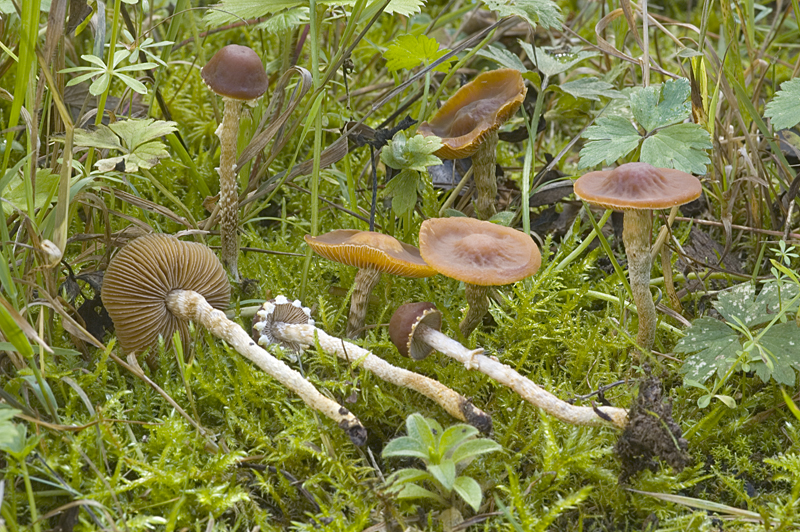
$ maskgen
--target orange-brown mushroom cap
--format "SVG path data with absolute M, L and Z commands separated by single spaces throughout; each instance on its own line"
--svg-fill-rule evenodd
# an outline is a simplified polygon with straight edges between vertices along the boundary
M 461 217 L 437 218 L 425 220 L 420 229 L 420 252 L 425 261 L 439 272 L 447 276 L 470 284 L 484 286 L 494 286 L 513 283 L 532 275 L 538 271 L 541 261 L 541 256 L 537 246 L 529 236 L 517 230 L 485 221 Z
M 639 162 L 623 164 L 612 170 L 590 172 L 579 178 L 574 185 L 574 191 L 577 197 L 589 203 L 616 210 L 653 209 L 662 209 L 685 204 L 699 197 L 702 191 L 701 182 L 694 176 L 679 170 L 653 167 L 649 164 Z
M 175 317 L 167 308 L 166 300 L 169 293 L 175 289 L 190 290 L 200 293 L 212 307 L 223 310 L 227 307 L 230 296 L 230 286 L 225 272 L 218 258 L 209 248 L 197 243 L 181 241 L 171 235 L 151 234 L 137 238 L 124 247 L 111 261 L 104 275 L 101 297 L 104 305 L 114 323 L 119 344 L 126 353 L 140 353 L 154 344 L 160 334 L 169 345 L 175 331 L 179 330 L 183 338 L 188 338 L 188 328 L 186 322 Z
M 413 278 L 421 278 L 435 275 L 437 271 L 424 262 L 417 247 L 403 243 L 390 236 L 375 232 L 352 230 L 336 230 L 314 237 L 306 234 L 305 239 L 314 252 L 327 259 L 359 268 L 372 268 L 381 272 Z
M 219 49 L 215 54 L 201 70 L 202 79 L 210 89 L 221 96 L 241 100 L 253 100 L 262 96 L 268 88 L 268 78 L 264 67 L 259 56 L 249 47 L 231 44 Z
M 457 159 L 472 156 L 488 133 L 496 130 L 516 112 L 523 102 L 527 89 L 520 73 L 514 69 L 500 69 L 482 73 L 451 96 L 429 122 L 423 122 L 418 128 L 418 133 L 424 135 L 436 135 L 442 139 L 443 146 L 436 152 L 437 156 L 447 159 Z
M 427 357 L 433 350 L 429 345 L 415 337 L 417 326 L 421 323 L 437 331 L 441 330 L 442 314 L 433 303 L 425 302 L 403 304 L 395 311 L 390 320 L 389 327 L 390 339 L 397 348 L 401 355 L 417 360 L 421 360 Z

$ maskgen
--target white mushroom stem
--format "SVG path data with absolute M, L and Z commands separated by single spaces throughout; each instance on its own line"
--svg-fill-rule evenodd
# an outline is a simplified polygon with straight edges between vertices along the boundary
M 478 218 L 482 220 L 489 220 L 496 212 L 495 202 L 497 193 L 496 170 L 496 152 L 498 141 L 498 131 L 495 129 L 487 134 L 472 158 L 474 180 L 477 193 L 475 201 L 475 210 Z
M 479 326 L 487 312 L 489 307 L 489 300 L 488 296 L 491 287 L 487 286 L 482 286 L 466 283 L 465 294 L 468 307 L 467 313 L 460 323 L 459 327 L 465 339 Z
M 251 337 L 237 324 L 227 318 L 223 312 L 215 309 L 208 304 L 203 296 L 196 292 L 187 290 L 174 290 L 167 295 L 167 309 L 180 319 L 191 320 L 204 327 L 215 336 L 225 341 L 239 353 L 302 398 L 306 404 L 320 412 L 338 424 L 356 445 L 363 445 L 366 440 L 366 430 L 356 417 L 345 408 L 323 395 L 299 373 L 274 357 L 255 343 Z
M 491 419 L 489 415 L 474 406 L 470 400 L 441 383 L 423 375 L 392 365 L 369 351 L 349 342 L 331 336 L 310 324 L 297 324 L 275 323 L 272 328 L 272 335 L 279 340 L 310 346 L 315 344 L 315 339 L 326 353 L 333 354 L 352 363 L 356 363 L 385 381 L 396 385 L 414 390 L 439 404 L 444 410 L 457 419 L 467 422 L 485 433 L 491 432 Z
M 220 221 L 221 255 L 222 260 L 236 281 L 239 281 L 238 264 L 239 245 L 238 240 L 238 190 L 235 172 L 237 156 L 237 142 L 242 105 L 243 101 L 232 98 L 224 97 L 223 102 L 224 109 L 223 120 L 216 132 L 220 140 L 220 162 L 218 170 L 220 177 L 220 192 L 219 205 Z
M 351 339 L 357 337 L 363 329 L 371 292 L 380 279 L 381 272 L 373 268 L 360 268 L 353 282 L 355 287 L 351 296 L 351 303 L 346 330 L 346 337 Z
M 652 226 L 651 210 L 629 210 L 624 213 L 623 224 L 623 240 L 628 260 L 628 269 L 631 289 L 638 316 L 638 331 L 636 340 L 638 345 L 646 350 L 650 350 L 654 343 L 657 319 L 656 312 L 649 284 L 651 266 L 650 245 Z
M 420 339 L 437 351 L 459 361 L 469 370 L 478 370 L 498 382 L 512 389 L 524 399 L 564 422 L 575 425 L 600 426 L 613 425 L 621 429 L 625 427 L 628 421 L 627 410 L 615 407 L 582 407 L 569 404 L 543 389 L 510 367 L 493 358 L 484 355 L 482 349 L 470 350 L 437 330 L 420 323 L 415 328 L 415 338 Z

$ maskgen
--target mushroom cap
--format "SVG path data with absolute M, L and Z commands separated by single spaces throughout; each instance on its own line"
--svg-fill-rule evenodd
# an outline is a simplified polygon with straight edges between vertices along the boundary
M 426 219 L 421 225 L 419 238 L 421 255 L 428 264 L 444 275 L 473 285 L 488 286 L 504 285 L 518 281 L 536 273 L 541 263 L 541 256 L 537 246 L 529 236 L 520 231 L 486 221 L 482 221 L 470 218 L 455 217 Z
M 662 209 L 685 204 L 699 197 L 702 191 L 700 180 L 692 175 L 679 170 L 654 167 L 648 163 L 637 162 L 624 164 L 611 170 L 590 172 L 579 178 L 574 184 L 574 191 L 577 197 L 589 203 L 620 211 L 642 209 Z
M 293 342 L 280 340 L 275 336 L 273 327 L 278 323 L 291 324 L 307 324 L 314 325 L 314 321 L 310 316 L 310 308 L 302 306 L 301 302 L 297 300 L 291 302 L 284 296 L 280 295 L 275 298 L 262 304 L 253 319 L 252 327 L 253 329 L 252 338 L 260 345 L 265 347 L 272 344 L 277 344 L 296 353 L 302 352 L 306 346 Z
M 188 325 L 169 311 L 166 304 L 167 295 L 174 290 L 191 290 L 200 293 L 212 307 L 223 310 L 227 307 L 230 297 L 230 286 L 222 265 L 214 253 L 202 244 L 181 241 L 171 235 L 159 234 L 149 234 L 135 239 L 125 246 L 111 261 L 104 275 L 101 297 L 104 305 L 115 325 L 117 339 L 125 353 L 140 353 L 153 345 L 161 334 L 169 345 L 176 330 L 180 331 L 182 339 L 188 338 Z
M 482 73 L 451 96 L 429 122 L 423 122 L 416 131 L 424 136 L 435 135 L 441 138 L 443 145 L 435 154 L 443 159 L 458 159 L 472 156 L 489 133 L 496 130 L 512 116 L 523 103 L 527 89 L 520 73 L 514 69 L 500 69 Z
M 264 67 L 259 56 L 249 47 L 232 44 L 219 49 L 215 54 L 201 70 L 202 79 L 211 90 L 220 96 L 241 100 L 253 100 L 259 98 L 268 90 L 268 78 Z
M 392 236 L 370 231 L 346 230 L 336 230 L 314 237 L 310 235 L 305 235 L 305 240 L 315 253 L 327 259 L 358 268 L 372 268 L 384 273 L 414 278 L 429 277 L 436 274 L 436 270 L 426 264 L 417 248 L 399 241 Z
M 425 358 L 433 351 L 432 347 L 415 337 L 417 326 L 422 323 L 429 327 L 438 331 L 441 329 L 442 315 L 433 303 L 425 302 L 403 304 L 395 311 L 390 320 L 389 327 L 389 334 L 391 340 L 397 348 L 401 355 L 417 360 L 421 360 Z

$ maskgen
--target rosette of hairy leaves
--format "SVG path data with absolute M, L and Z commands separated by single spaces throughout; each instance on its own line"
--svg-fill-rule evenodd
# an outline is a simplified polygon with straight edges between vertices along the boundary
M 411 457 L 421 460 L 426 469 L 407 468 L 396 471 L 387 478 L 388 491 L 394 494 L 400 499 L 428 499 L 440 504 L 452 506 L 452 497 L 453 491 L 477 512 L 482 500 L 482 491 L 479 484 L 473 478 L 458 474 L 478 456 L 500 450 L 501 446 L 492 440 L 484 438 L 476 438 L 478 431 L 475 427 L 465 424 L 457 424 L 445 430 L 434 420 L 426 418 L 419 414 L 412 414 L 406 419 L 407 436 L 399 437 L 389 442 L 382 452 L 383 458 L 400 457 Z

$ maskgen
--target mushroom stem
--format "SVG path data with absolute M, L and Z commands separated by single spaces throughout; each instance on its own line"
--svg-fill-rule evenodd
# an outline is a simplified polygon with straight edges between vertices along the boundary
M 454 340 L 424 324 L 420 323 L 416 326 L 415 335 L 436 350 L 464 364 L 466 369 L 476 369 L 498 382 L 512 389 L 524 399 L 564 422 L 575 425 L 600 426 L 613 425 L 621 429 L 626 426 L 628 419 L 626 409 L 614 407 L 582 407 L 571 405 L 543 389 L 510 367 L 483 354 L 482 349 L 470 350 Z
M 325 352 L 336 355 L 340 358 L 359 365 L 389 383 L 414 390 L 439 404 L 446 411 L 455 418 L 468 423 L 485 433 L 491 432 L 492 422 L 490 416 L 474 406 L 470 400 L 441 383 L 423 375 L 392 365 L 369 351 L 349 342 L 331 336 L 311 324 L 289 324 L 280 322 L 273 325 L 272 332 L 276 339 L 308 346 L 313 345 L 317 342 Z
M 638 315 L 638 331 L 636 340 L 638 345 L 645 350 L 649 350 L 653 347 L 657 320 L 655 307 L 649 285 L 651 265 L 650 244 L 652 225 L 651 210 L 630 210 L 624 213 L 623 228 L 623 239 L 628 260 L 628 268 L 631 288 Z
M 335 422 L 344 430 L 355 445 L 363 445 L 366 441 L 366 430 L 356 417 L 345 408 L 323 395 L 299 373 L 258 346 L 240 326 L 227 318 L 223 312 L 210 306 L 202 295 L 192 290 L 173 290 L 167 295 L 166 302 L 168 310 L 180 319 L 191 320 L 204 327 L 215 336 L 230 344 L 237 352 L 254 363 L 264 371 L 301 397 L 306 404 L 322 413 Z
M 495 202 L 497 193 L 496 173 L 496 150 L 498 142 L 498 131 L 494 130 L 488 133 L 476 152 L 472 157 L 472 162 L 474 169 L 474 178 L 477 194 L 474 205 L 477 217 L 482 220 L 489 220 L 496 212 Z
M 460 324 L 459 328 L 466 339 L 482 321 L 489 308 L 489 300 L 488 295 L 491 287 L 487 286 L 482 286 L 466 283 L 466 299 L 469 306 L 467 313 Z
M 220 194 L 219 203 L 220 221 L 221 255 L 222 261 L 237 282 L 239 281 L 238 262 L 239 245 L 238 238 L 238 190 L 235 171 L 237 155 L 237 142 L 242 104 L 242 100 L 225 97 L 223 101 L 224 110 L 223 119 L 217 130 L 217 134 L 220 139 L 220 162 L 218 170 L 220 177 Z
M 381 272 L 373 268 L 366 267 L 360 269 L 356 275 L 354 282 L 355 287 L 351 297 L 351 303 L 346 330 L 346 337 L 352 339 L 357 337 L 362 331 L 364 325 L 371 292 L 380 279 Z

